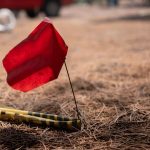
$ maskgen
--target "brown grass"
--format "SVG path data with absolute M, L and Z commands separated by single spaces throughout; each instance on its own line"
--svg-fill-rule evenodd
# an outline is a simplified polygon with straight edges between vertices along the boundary
M 100 10 L 96 7 L 89 8 L 89 6 L 78 6 L 69 8 L 63 11 L 61 18 L 52 20 L 63 35 L 70 48 L 67 61 L 81 114 L 84 121 L 83 126 L 81 131 L 70 133 L 63 131 L 58 131 L 50 129 L 43 129 L 36 127 L 32 127 L 22 124 L 20 125 L 10 124 L 6 122 L 0 122 L 0 149 L 12 150 L 13 149 L 72 149 L 99 149 L 143 150 L 150 149 L 150 58 L 149 60 L 150 52 L 150 23 L 148 19 L 141 21 L 141 16 L 140 11 L 144 15 L 149 16 L 149 9 L 145 8 L 121 8 L 114 10 Z M 72 116 L 76 116 L 75 108 L 70 88 L 64 67 L 58 80 L 50 83 L 42 87 L 28 93 L 22 93 L 12 90 L 5 82 L 5 77 L 4 70 L 1 69 L 0 86 L 0 101 L 1 105 L 22 109 L 43 112 Z M 17 43 L 22 39 L 39 23 L 40 19 L 30 20 L 24 17 L 19 19 L 18 26 L 12 33 L 0 34 L 0 55 L 1 59 L 5 55 L 7 50 Z M 138 20 L 126 19 L 134 15 L 140 16 Z M 87 15 L 87 10 L 92 13 Z M 107 22 L 105 18 L 107 16 Z

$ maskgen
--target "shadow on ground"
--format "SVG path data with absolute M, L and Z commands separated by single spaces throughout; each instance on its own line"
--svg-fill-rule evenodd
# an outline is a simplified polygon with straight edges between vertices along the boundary
M 113 22 L 126 21 L 150 21 L 150 14 L 141 15 L 139 14 L 134 14 L 136 15 L 132 15 L 117 17 L 105 19 L 94 20 L 94 23 L 109 23 Z
M 142 122 L 138 122 L 134 121 L 128 122 L 124 121 L 122 122 L 118 122 L 114 124 L 109 127 L 108 126 L 106 127 L 103 126 L 101 129 L 98 129 L 102 132 L 99 132 L 96 136 L 97 139 L 101 141 L 106 141 L 104 142 L 111 140 L 115 143 L 120 143 L 120 148 L 122 148 L 128 146 L 129 150 L 132 147 L 140 148 L 144 147 L 146 148 L 150 147 L 148 146 L 150 142 L 150 137 L 148 128 L 149 126 L 149 122 L 144 121 Z M 119 146 L 118 147 L 119 149 Z
M 4 149 L 13 150 L 17 149 L 24 150 L 28 148 L 32 147 L 38 143 L 38 138 L 34 135 L 30 133 L 28 133 L 22 130 L 16 129 L 11 127 L 9 128 L 5 128 L 0 130 L 0 149 Z

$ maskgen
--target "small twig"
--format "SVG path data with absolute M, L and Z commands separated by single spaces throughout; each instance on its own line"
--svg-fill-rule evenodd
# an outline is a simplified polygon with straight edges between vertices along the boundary
M 44 149 L 44 150 L 48 150 L 48 149 L 44 143 L 44 141 L 43 143 L 40 139 L 39 142 L 43 145 Z

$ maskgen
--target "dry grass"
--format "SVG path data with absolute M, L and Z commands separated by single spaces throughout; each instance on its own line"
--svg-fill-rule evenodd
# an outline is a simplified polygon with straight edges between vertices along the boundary
M 75 91 L 82 117 L 85 122 L 81 131 L 72 133 L 66 132 L 27 126 L 23 124 L 21 125 L 10 124 L 5 122 L 0 122 L 0 149 L 12 150 L 13 149 L 71 149 L 103 149 L 142 150 L 150 149 L 150 58 L 149 60 L 150 52 L 150 32 L 149 28 L 150 24 L 149 19 L 141 21 L 141 17 L 135 20 L 127 19 L 134 15 L 140 15 L 140 11 L 144 15 L 148 16 L 150 11 L 146 8 L 126 8 L 128 10 L 126 15 L 123 7 L 116 10 L 108 10 L 107 14 L 103 16 L 103 12 L 107 10 L 99 10 L 93 6 L 92 8 L 78 6 L 65 9 L 61 18 L 52 20 L 60 30 L 70 47 L 70 52 L 67 60 L 72 78 Z M 12 90 L 5 82 L 5 76 L 4 71 L 1 71 L 0 86 L 0 101 L 1 105 L 28 110 L 60 114 L 68 116 L 75 116 L 76 114 L 71 92 L 64 67 L 59 79 L 33 91 L 25 94 Z M 6 50 L 25 37 L 39 21 L 39 19 L 31 20 L 25 18 L 20 18 L 18 26 L 14 32 L 0 35 L 0 55 L 1 59 L 6 53 Z M 91 10 L 91 14 L 86 15 L 87 10 Z M 110 15 L 111 19 L 102 19 Z M 82 16 L 77 17 L 76 11 Z M 123 18 L 117 12 L 122 12 Z M 115 17 L 119 15 L 118 19 Z

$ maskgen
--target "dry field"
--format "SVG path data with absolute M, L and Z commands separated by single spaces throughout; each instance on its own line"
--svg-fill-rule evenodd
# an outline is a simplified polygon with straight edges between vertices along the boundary
M 43 129 L 36 127 L 31 127 L 23 124 L 19 125 L 11 124 L 7 122 L 0 122 L 0 149 L 4 150 L 25 149 L 36 149 L 40 150 L 57 149 L 87 149 L 108 150 L 112 149 L 125 150 L 146 150 L 150 149 L 150 9 L 145 7 L 121 7 L 116 9 L 100 8 L 96 6 L 84 6 L 72 6 L 63 10 L 60 18 L 52 18 L 53 22 L 64 38 L 69 47 L 69 52 L 67 58 L 68 67 L 70 72 L 80 111 L 85 122 L 81 131 L 73 133 L 68 133 L 64 131 L 58 131 L 50 129 Z M 67 116 L 75 116 L 75 108 L 65 68 L 63 68 L 58 79 L 28 93 L 21 93 L 10 88 L 5 81 L 6 75 L 1 62 L 0 65 L 0 106 L 8 106 L 21 109 L 57 114 L 61 114 Z M 18 21 L 16 29 L 10 33 L 0 33 L 0 61 L 5 55 L 9 49 L 25 38 L 42 19 L 42 16 L 33 20 L 28 19 L 22 14 Z

